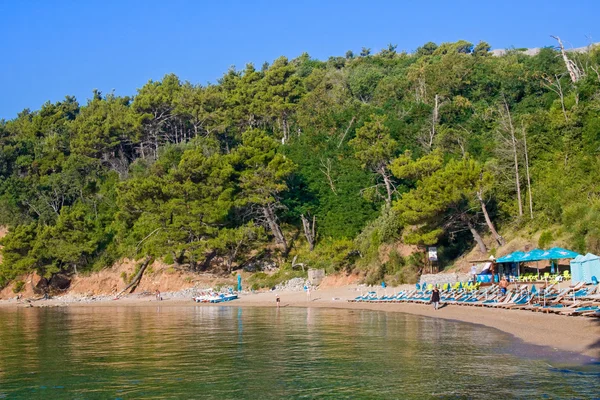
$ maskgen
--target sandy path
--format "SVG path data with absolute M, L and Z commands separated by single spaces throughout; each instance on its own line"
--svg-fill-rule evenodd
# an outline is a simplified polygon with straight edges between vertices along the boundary
M 342 287 L 313 291 L 309 302 L 305 292 L 279 292 L 282 307 L 315 307 L 374 310 L 390 312 L 400 312 L 429 317 L 440 318 L 488 326 L 508 333 L 528 344 L 547 346 L 551 349 L 574 352 L 600 360 L 600 319 L 537 313 L 523 310 L 510 310 L 448 305 L 436 311 L 429 305 L 410 304 L 351 303 L 346 300 L 355 298 L 360 292 L 354 284 Z M 71 307 L 108 306 L 156 306 L 156 301 L 152 296 L 145 298 L 124 298 L 117 301 L 101 301 L 86 303 L 62 303 L 56 300 L 34 302 L 35 306 L 67 306 Z M 276 292 L 266 292 L 262 293 L 242 295 L 239 300 L 224 304 L 230 306 L 250 306 L 275 307 Z M 161 306 L 197 305 L 190 300 L 172 299 L 161 302 Z M 0 307 L 22 307 L 26 305 L 10 301 L 0 301 Z M 395 289 L 388 289 L 389 293 L 395 292 Z

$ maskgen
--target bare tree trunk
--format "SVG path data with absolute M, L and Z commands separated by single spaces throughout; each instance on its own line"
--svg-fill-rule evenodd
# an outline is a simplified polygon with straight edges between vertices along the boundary
M 590 68 L 596 73 L 599 83 L 600 81 L 600 72 L 598 68 L 598 66 L 590 66 Z
M 115 296 L 115 298 L 119 298 L 123 293 L 131 288 L 130 293 L 132 293 L 139 284 L 139 282 L 140 282 L 144 272 L 147 267 L 152 259 L 150 256 L 147 256 L 145 260 L 142 264 L 139 271 L 128 285 Z
M 508 118 L 512 149 L 514 157 L 515 177 L 516 188 L 517 192 L 517 196 L 519 212 L 519 216 L 523 216 L 523 210 L 521 194 L 520 183 L 519 168 L 518 161 L 517 140 L 515 135 L 515 131 L 510 112 L 508 105 L 504 97 L 504 103 Z
M 439 95 L 436 94 L 434 100 L 434 106 L 432 118 L 432 132 L 430 144 L 432 147 L 433 143 L 433 140 L 435 136 L 436 132 L 435 129 L 438 121 L 439 111 Z
M 288 251 L 288 245 L 286 240 L 279 225 L 278 225 L 276 217 L 272 209 L 272 205 L 269 204 L 262 207 L 263 211 L 263 215 L 267 222 L 274 236 L 277 243 L 282 245 L 284 254 L 287 255 Z
M 282 142 L 282 144 L 288 143 L 287 142 L 289 138 L 289 132 L 287 124 L 287 121 L 285 117 L 282 117 L 281 127 L 283 135 Z
M 555 79 L 554 81 L 550 78 L 546 76 L 543 78 L 549 83 L 544 83 L 542 85 L 556 93 L 559 97 L 561 104 L 562 111 L 566 122 L 568 123 L 568 116 L 566 112 L 565 102 L 564 97 L 564 93 L 562 89 L 562 86 L 560 82 L 560 77 L 557 75 L 555 75 Z
M 346 129 L 338 144 L 338 148 L 340 148 L 346 136 L 355 120 L 355 118 L 357 117 L 353 116 Z
M 479 248 L 480 253 L 487 253 L 487 249 L 483 240 L 479 234 L 470 221 L 467 221 L 467 224 L 470 231 L 474 239 L 477 243 Z
M 534 216 L 533 215 L 533 205 L 532 196 L 531 185 L 529 169 L 528 160 L 528 155 L 527 144 L 526 135 L 526 131 L 523 126 L 522 128 L 523 136 L 526 167 L 526 174 L 528 191 L 529 201 L 530 218 L 533 220 Z
M 337 193 L 334 182 L 331 175 L 331 161 L 328 157 L 326 164 L 321 158 L 321 165 L 323 168 L 319 170 L 324 174 L 328 181 L 330 187 L 332 191 L 336 196 L 338 194 Z
M 431 126 L 423 131 L 418 140 L 424 148 L 426 152 L 431 152 L 433 148 L 434 144 L 435 137 L 437 133 L 436 128 L 439 121 L 439 114 L 440 100 L 440 96 L 436 94 L 434 98 L 434 104 L 431 117 Z
M 505 244 L 505 242 L 502 236 L 498 234 L 492 221 L 487 210 L 483 196 L 481 190 L 477 191 L 477 196 L 480 203 L 481 207 L 486 223 L 492 234 L 497 243 L 501 246 Z
M 303 272 L 305 271 L 305 264 L 303 263 L 296 263 L 297 257 L 299 256 L 295 255 L 293 258 L 291 263 L 292 269 L 294 269 L 299 266 L 301 267 Z
M 227 259 L 227 263 L 228 271 L 230 274 L 232 271 L 232 266 L 233 262 L 237 256 L 237 255 L 243 244 L 243 238 L 236 243 L 236 245 L 232 252 L 231 249 L 229 255 Z
M 571 78 L 572 82 L 575 83 L 580 79 L 582 75 L 581 71 L 577 65 L 573 61 L 568 58 L 562 42 L 560 37 L 551 35 L 551 37 L 558 41 L 559 46 L 563 60 Z
M 316 240 L 315 230 L 316 218 L 314 215 L 311 223 L 302 213 L 301 218 L 306 239 L 309 244 L 309 247 L 310 251 L 313 251 Z
M 393 191 L 391 182 L 389 177 L 386 171 L 385 166 L 382 166 L 378 172 L 380 173 L 384 181 L 387 193 L 386 201 L 386 205 L 389 209 L 391 207 L 392 195 Z

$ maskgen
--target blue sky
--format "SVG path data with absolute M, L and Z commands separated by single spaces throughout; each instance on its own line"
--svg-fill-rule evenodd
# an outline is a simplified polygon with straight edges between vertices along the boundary
M 360 51 L 361 47 L 370 47 L 375 52 L 390 43 L 397 44 L 399 50 L 412 51 L 427 41 L 445 42 L 463 39 L 475 43 L 485 39 L 493 48 L 549 46 L 554 44 L 549 34 L 560 35 L 568 46 L 578 47 L 588 44 L 589 40 L 600 43 L 600 0 L 583 0 L 566 2 L 550 0 L 408 1 L 301 0 L 291 1 L 188 1 L 178 0 L 112 1 L 41 1 L 0 0 L 0 118 L 11 119 L 24 108 L 37 109 L 46 101 L 59 101 L 66 95 L 74 95 L 84 104 L 95 88 L 105 93 L 113 90 L 119 95 L 132 95 L 150 79 L 158 80 L 167 73 L 176 73 L 181 79 L 197 83 L 215 82 L 232 64 L 240 68 L 252 61 L 257 67 L 282 55 L 292 58 L 306 51 L 315 58 L 325 59 L 332 55 L 344 55 L 347 50 Z

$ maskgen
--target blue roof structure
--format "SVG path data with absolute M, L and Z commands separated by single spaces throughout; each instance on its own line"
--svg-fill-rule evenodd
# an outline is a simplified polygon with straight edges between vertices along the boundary
M 505 256 L 501 257 L 496 260 L 497 263 L 518 262 L 524 262 L 546 260 L 569 259 L 577 257 L 579 254 L 570 250 L 558 247 L 555 247 L 548 250 L 534 249 L 525 253 L 520 251 L 516 251 Z
M 520 257 L 526 253 L 520 251 L 516 251 L 514 252 L 509 254 L 505 256 L 499 258 L 495 261 L 498 263 L 516 262 L 516 258 Z
M 542 256 L 545 257 L 542 259 L 570 259 L 575 258 L 580 255 L 579 254 L 573 251 L 558 247 L 554 247 L 549 250 L 545 251 Z
M 538 261 L 543 259 L 544 250 L 538 249 L 534 249 L 532 250 L 527 252 L 522 255 L 522 256 L 515 259 L 516 262 L 521 262 Z

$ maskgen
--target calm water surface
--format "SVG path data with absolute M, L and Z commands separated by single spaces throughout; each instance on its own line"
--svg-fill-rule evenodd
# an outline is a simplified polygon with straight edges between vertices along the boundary
M 356 310 L 247 308 L 196 306 L 159 306 L 155 307 L 116 307 L 0 310 L 0 399 L 188 399 L 209 398 L 228 399 L 251 398 L 383 398 L 387 399 L 434 398 L 600 398 L 600 367 L 596 365 L 572 367 L 538 359 L 518 357 L 511 337 L 497 330 L 466 324 L 402 314 Z

